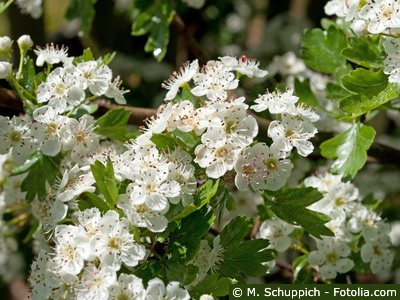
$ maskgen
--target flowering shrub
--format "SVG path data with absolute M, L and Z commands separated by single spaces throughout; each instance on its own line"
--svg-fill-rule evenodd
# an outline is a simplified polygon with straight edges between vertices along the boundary
M 221 56 L 202 65 L 197 59 L 186 63 L 163 82 L 162 87 L 166 90 L 165 101 L 140 129 L 129 127 L 130 110 L 119 107 L 102 115 L 96 114 L 101 97 L 125 106 L 125 90 L 119 77 L 115 76 L 108 65 L 114 56 L 108 54 L 95 60 L 89 48 L 79 57 L 70 56 L 66 47 L 51 44 L 32 50 L 33 42 L 27 34 L 17 40 L 21 60 L 17 67 L 11 60 L 12 40 L 5 36 L 0 38 L 0 78 L 5 80 L 23 103 L 24 114 L 12 117 L 0 116 L 0 164 L 1 168 L 0 227 L 0 275 L 4 281 L 11 281 L 23 268 L 17 242 L 25 225 L 30 227 L 23 240 L 31 245 L 35 257 L 30 267 L 28 279 L 33 299 L 208 299 L 227 296 L 231 284 L 274 273 L 284 260 L 292 265 L 292 281 L 298 283 L 325 282 L 343 282 L 343 277 L 361 273 L 390 274 L 394 259 L 392 226 L 380 214 L 380 201 L 360 191 L 352 180 L 367 161 L 367 153 L 374 141 L 375 129 L 368 121 L 380 110 L 396 110 L 400 84 L 399 39 L 400 17 L 398 1 L 331 1 L 325 6 L 326 14 L 338 16 L 337 22 L 323 20 L 323 29 L 306 30 L 302 39 L 302 59 L 290 52 L 274 58 L 266 71 L 257 60 L 243 56 Z M 41 15 L 41 1 L 16 1 L 23 11 L 35 16 Z M 269 79 L 274 85 L 256 97 L 243 88 L 244 83 L 252 81 L 251 86 L 262 85 Z M 324 161 L 319 167 L 309 161 L 323 158 L 335 160 L 329 165 Z M 195 1 L 185 1 L 189 5 L 200 5 Z

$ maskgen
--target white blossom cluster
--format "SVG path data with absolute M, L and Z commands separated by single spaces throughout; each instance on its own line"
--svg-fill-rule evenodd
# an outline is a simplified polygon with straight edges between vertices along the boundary
M 400 43 L 399 38 L 391 38 L 387 37 L 389 38 L 385 38 L 384 44 L 387 55 L 384 62 L 384 73 L 389 75 L 388 80 L 390 83 L 394 83 L 398 85 L 398 89 L 400 90 Z
M 329 279 L 335 278 L 338 273 L 345 273 L 351 270 L 354 266 L 354 262 L 350 257 L 351 253 L 356 253 L 361 256 L 363 262 L 370 265 L 372 272 L 376 274 L 384 273 L 389 271 L 393 260 L 394 254 L 390 248 L 391 244 L 389 236 L 390 229 L 390 225 L 384 222 L 378 214 L 362 203 L 358 189 L 350 182 L 342 182 L 341 176 L 327 173 L 322 175 L 306 178 L 304 182 L 306 186 L 317 188 L 325 196 L 320 200 L 308 207 L 311 209 L 328 215 L 332 220 L 325 225 L 334 232 L 335 237 L 325 237 L 321 240 L 317 240 L 317 249 L 309 254 L 309 260 L 310 264 L 317 266 L 322 277 Z
M 331 0 L 326 4 L 325 9 L 326 14 L 331 15 L 335 15 L 345 19 L 345 21 L 351 21 L 351 26 L 354 32 L 361 35 L 366 33 L 379 34 L 395 34 L 399 33 L 400 23 L 400 3 L 396 0 L 368 0 L 364 1 L 358 0 Z

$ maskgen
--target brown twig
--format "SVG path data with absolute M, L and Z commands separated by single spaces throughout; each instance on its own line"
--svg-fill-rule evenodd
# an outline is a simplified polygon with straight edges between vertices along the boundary
M 139 126 L 144 125 L 144 120 L 156 114 L 157 110 L 152 108 L 147 108 L 117 105 L 105 100 L 96 100 L 99 107 L 96 116 L 100 116 L 108 111 L 112 109 L 124 109 L 130 111 L 131 115 L 129 120 L 129 124 Z M 393 148 L 389 146 L 374 142 L 368 152 L 368 163 L 377 163 L 395 166 L 400 168 L 400 150 Z M 0 115 L 17 115 L 24 112 L 22 104 L 13 91 L 4 88 L 0 88 Z M 268 128 L 270 121 L 255 115 L 250 112 L 256 119 L 259 127 L 259 137 L 267 137 Z
M 197 42 L 182 19 L 179 15 L 175 13 L 175 15 L 173 19 L 172 24 L 182 35 L 186 44 L 188 49 L 190 49 L 191 53 L 199 60 L 201 64 L 204 64 L 207 60 L 207 56 Z

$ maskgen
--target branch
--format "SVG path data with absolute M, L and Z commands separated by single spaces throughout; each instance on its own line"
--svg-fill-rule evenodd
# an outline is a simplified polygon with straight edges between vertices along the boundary
M 144 120 L 156 114 L 157 110 L 152 108 L 144 108 L 140 107 L 124 106 L 113 104 L 103 99 L 95 101 L 98 105 L 98 110 L 95 114 L 96 118 L 104 114 L 111 109 L 124 109 L 131 112 L 129 124 L 139 126 L 145 125 Z M 368 151 L 368 158 L 367 162 L 372 163 L 378 163 L 388 165 L 392 165 L 400 168 L 400 150 L 386 145 L 381 144 L 375 141 Z M 24 113 L 22 103 L 11 89 L 0 88 L 0 104 L 1 114 L 10 116 Z M 267 137 L 268 128 L 270 121 L 262 118 L 250 112 L 251 115 L 254 116 L 257 121 L 259 128 L 259 137 Z
M 189 32 L 188 28 L 182 19 L 179 15 L 175 13 L 172 23 L 172 24 L 182 35 L 186 43 L 187 47 L 192 53 L 196 58 L 198 58 L 201 64 L 205 63 L 207 60 L 206 56 L 204 52 L 198 44 L 193 35 Z

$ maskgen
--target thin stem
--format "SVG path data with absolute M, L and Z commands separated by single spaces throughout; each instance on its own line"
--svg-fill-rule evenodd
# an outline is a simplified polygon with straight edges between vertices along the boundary
M 302 247 L 302 246 L 295 244 L 296 245 L 291 245 L 290 248 L 298 251 L 304 254 L 309 254 L 309 251 Z
M 89 102 L 96 99 L 98 97 L 96 96 L 92 96 L 88 98 L 86 98 L 84 99 L 73 107 L 66 115 L 68 117 L 72 115 L 75 111 L 78 108 L 82 105 L 87 102 Z
M 400 35 L 385 33 L 380 33 L 380 35 L 394 38 L 400 38 Z

